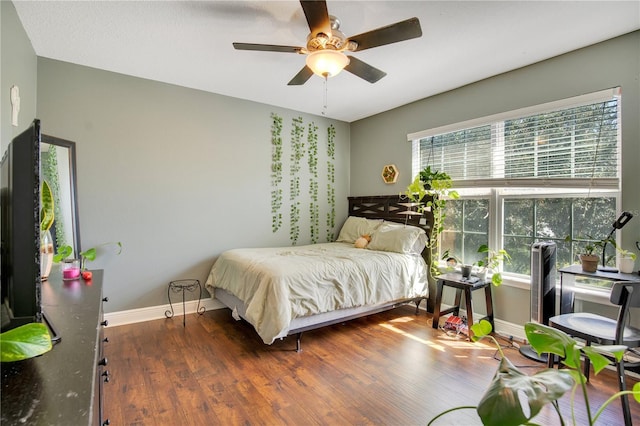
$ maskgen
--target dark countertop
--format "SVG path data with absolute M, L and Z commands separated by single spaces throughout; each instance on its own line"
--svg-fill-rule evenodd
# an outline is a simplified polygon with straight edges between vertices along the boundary
M 42 283 L 42 308 L 61 338 L 52 350 L 38 357 L 18 362 L 1 364 L 1 402 L 0 423 L 8 425 L 91 425 L 96 415 L 91 411 L 99 407 L 94 407 L 96 368 L 100 351 L 100 322 L 102 318 L 102 270 L 93 271 L 92 282 L 82 280 L 63 282 L 59 271 L 53 270 L 48 280 Z

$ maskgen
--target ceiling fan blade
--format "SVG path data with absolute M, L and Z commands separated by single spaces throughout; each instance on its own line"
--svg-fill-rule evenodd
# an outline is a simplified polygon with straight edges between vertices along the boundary
M 421 27 L 418 18 L 414 17 L 406 20 L 351 37 L 347 41 L 354 41 L 359 45 L 354 51 L 360 51 L 371 48 L 411 39 L 421 37 L 422 33 Z
M 302 48 L 294 46 L 268 45 L 264 44 L 242 43 L 234 42 L 233 45 L 235 49 L 239 50 L 262 51 L 268 51 L 290 53 L 300 53 Z
M 350 63 L 343 69 L 371 83 L 375 83 L 386 75 L 386 73 L 356 58 L 352 56 L 348 56 Z
M 306 83 L 313 74 L 313 72 L 309 67 L 305 65 L 305 67 L 301 69 L 301 71 L 297 74 L 293 78 L 288 84 L 289 85 L 302 85 Z
M 317 0 L 305 1 L 301 0 L 300 2 L 304 12 L 312 35 L 314 36 L 318 34 L 318 33 L 331 34 L 331 24 L 326 3 L 326 0 Z

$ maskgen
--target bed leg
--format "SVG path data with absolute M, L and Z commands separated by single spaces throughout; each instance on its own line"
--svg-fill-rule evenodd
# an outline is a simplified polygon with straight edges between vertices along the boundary
M 296 339 L 296 352 L 300 353 L 301 351 L 301 340 L 302 332 L 298 333 L 297 332 Z
M 419 313 L 419 306 L 422 300 L 423 299 L 418 299 L 414 302 L 416 305 L 416 311 L 415 315 L 418 315 Z

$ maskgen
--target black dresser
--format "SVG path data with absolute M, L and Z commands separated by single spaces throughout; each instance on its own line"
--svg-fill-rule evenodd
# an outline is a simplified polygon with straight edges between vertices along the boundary
M 63 281 L 55 266 L 48 280 L 42 283 L 43 311 L 61 340 L 47 353 L 35 358 L 18 362 L 1 364 L 1 400 L 0 423 L 4 425 L 102 425 L 110 424 L 102 409 L 104 387 L 109 378 L 107 361 L 103 354 L 104 336 L 102 332 L 107 323 L 103 319 L 102 303 L 108 300 L 102 296 L 103 270 L 94 270 L 92 280 Z

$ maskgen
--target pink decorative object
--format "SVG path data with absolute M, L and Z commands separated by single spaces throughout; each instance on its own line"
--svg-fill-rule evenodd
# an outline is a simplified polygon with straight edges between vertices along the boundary
M 70 260 L 65 260 L 62 266 L 62 274 L 63 280 L 74 280 L 80 278 L 80 263 L 79 259 L 68 259 Z
M 63 279 L 77 279 L 80 275 L 80 268 L 70 268 L 63 271 Z

